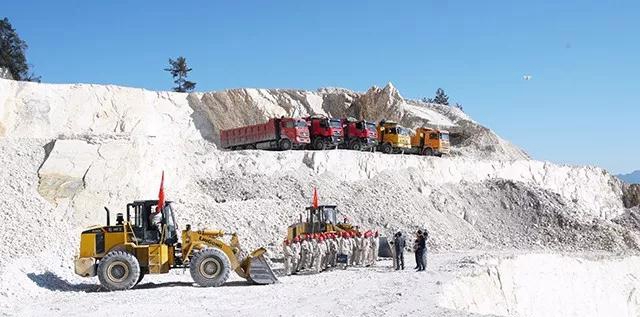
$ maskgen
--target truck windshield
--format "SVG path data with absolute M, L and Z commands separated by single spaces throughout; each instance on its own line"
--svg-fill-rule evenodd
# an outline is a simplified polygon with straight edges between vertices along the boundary
M 339 128 L 341 127 L 341 123 L 339 119 L 331 119 L 329 122 L 330 127 L 335 128 Z
M 371 123 L 366 123 L 367 130 L 371 131 L 375 131 L 376 129 L 376 128 L 375 124 Z
M 300 121 L 296 121 L 295 124 L 296 127 L 307 127 L 307 122 L 302 120 L 298 120 Z
M 441 133 L 440 135 L 440 139 L 443 140 L 448 141 L 449 139 L 449 134 L 445 133 Z
M 398 134 L 406 136 L 410 136 L 410 131 L 407 129 L 402 127 L 398 127 Z

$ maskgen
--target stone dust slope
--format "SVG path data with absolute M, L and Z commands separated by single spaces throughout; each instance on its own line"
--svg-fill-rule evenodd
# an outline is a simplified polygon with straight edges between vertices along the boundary
M 321 202 L 338 204 L 343 214 L 353 222 L 388 233 L 426 227 L 431 231 L 430 246 L 438 250 L 484 248 L 628 251 L 638 249 L 638 212 L 622 202 L 629 195 L 619 180 L 600 168 L 563 166 L 532 160 L 522 151 L 454 108 L 405 100 L 391 84 L 359 93 L 330 87 L 316 91 L 241 89 L 218 92 L 185 94 L 100 85 L 51 85 L 0 80 L 0 197 L 0 220 L 3 224 L 0 236 L 5 243 L 0 246 L 0 305 L 13 305 L 21 293 L 40 294 L 52 283 L 66 288 L 67 281 L 76 281 L 70 266 L 81 227 L 104 222 L 103 205 L 114 211 L 123 211 L 126 203 L 136 199 L 154 199 L 157 195 L 160 172 L 165 170 L 167 197 L 179 204 L 179 223 L 238 231 L 247 248 L 268 245 L 272 255 L 278 256 L 274 243 L 283 237 L 286 227 L 309 202 L 313 185 L 319 188 Z M 423 124 L 452 130 L 454 156 L 443 159 L 338 150 L 318 152 L 219 151 L 216 146 L 218 129 L 264 121 L 267 117 L 284 115 L 301 116 L 311 113 L 396 120 L 412 128 Z

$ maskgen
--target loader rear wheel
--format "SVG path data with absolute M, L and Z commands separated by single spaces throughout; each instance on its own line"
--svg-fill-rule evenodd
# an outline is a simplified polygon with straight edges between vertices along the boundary
M 145 273 L 141 272 L 139 277 L 137 281 L 134 286 L 139 284 L 143 279 L 145 275 Z
M 139 280 L 141 272 L 138 260 L 131 254 L 125 251 L 112 251 L 105 256 L 98 264 L 98 277 L 102 286 L 111 291 L 120 290 L 126 290 L 131 288 L 136 285 Z
M 221 250 L 214 248 L 210 248 L 197 252 L 192 258 L 190 264 L 190 272 L 194 282 L 203 287 L 218 287 L 225 283 L 229 276 L 230 272 L 230 267 L 229 260 L 225 254 Z

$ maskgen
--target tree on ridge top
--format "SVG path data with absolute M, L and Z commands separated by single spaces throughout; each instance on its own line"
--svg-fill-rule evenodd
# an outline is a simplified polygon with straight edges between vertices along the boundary
M 0 68 L 6 69 L 14 80 L 23 81 L 33 81 L 40 82 L 40 77 L 29 72 L 30 65 L 27 62 L 25 52 L 28 47 L 25 41 L 21 39 L 11 24 L 7 17 L 0 20 Z
M 163 70 L 170 72 L 174 79 L 174 83 L 178 86 L 171 88 L 176 92 L 187 92 L 191 91 L 195 89 L 196 83 L 191 81 L 187 81 L 188 73 L 193 69 L 187 66 L 186 58 L 179 56 L 175 60 L 170 58 L 169 61 L 169 67 Z

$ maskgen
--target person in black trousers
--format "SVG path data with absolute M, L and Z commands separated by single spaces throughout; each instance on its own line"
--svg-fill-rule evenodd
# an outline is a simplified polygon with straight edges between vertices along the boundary
M 417 267 L 416 266 L 417 271 L 424 271 L 425 269 L 425 265 L 424 256 L 426 248 L 426 241 L 423 234 L 422 230 L 418 230 L 417 234 L 416 235 L 415 250 L 415 254 Z
M 394 236 L 394 240 L 393 240 L 395 255 L 394 253 L 395 259 L 395 270 L 400 270 L 400 269 L 404 270 L 404 254 L 403 256 L 405 245 L 405 240 L 401 232 L 397 232 Z

